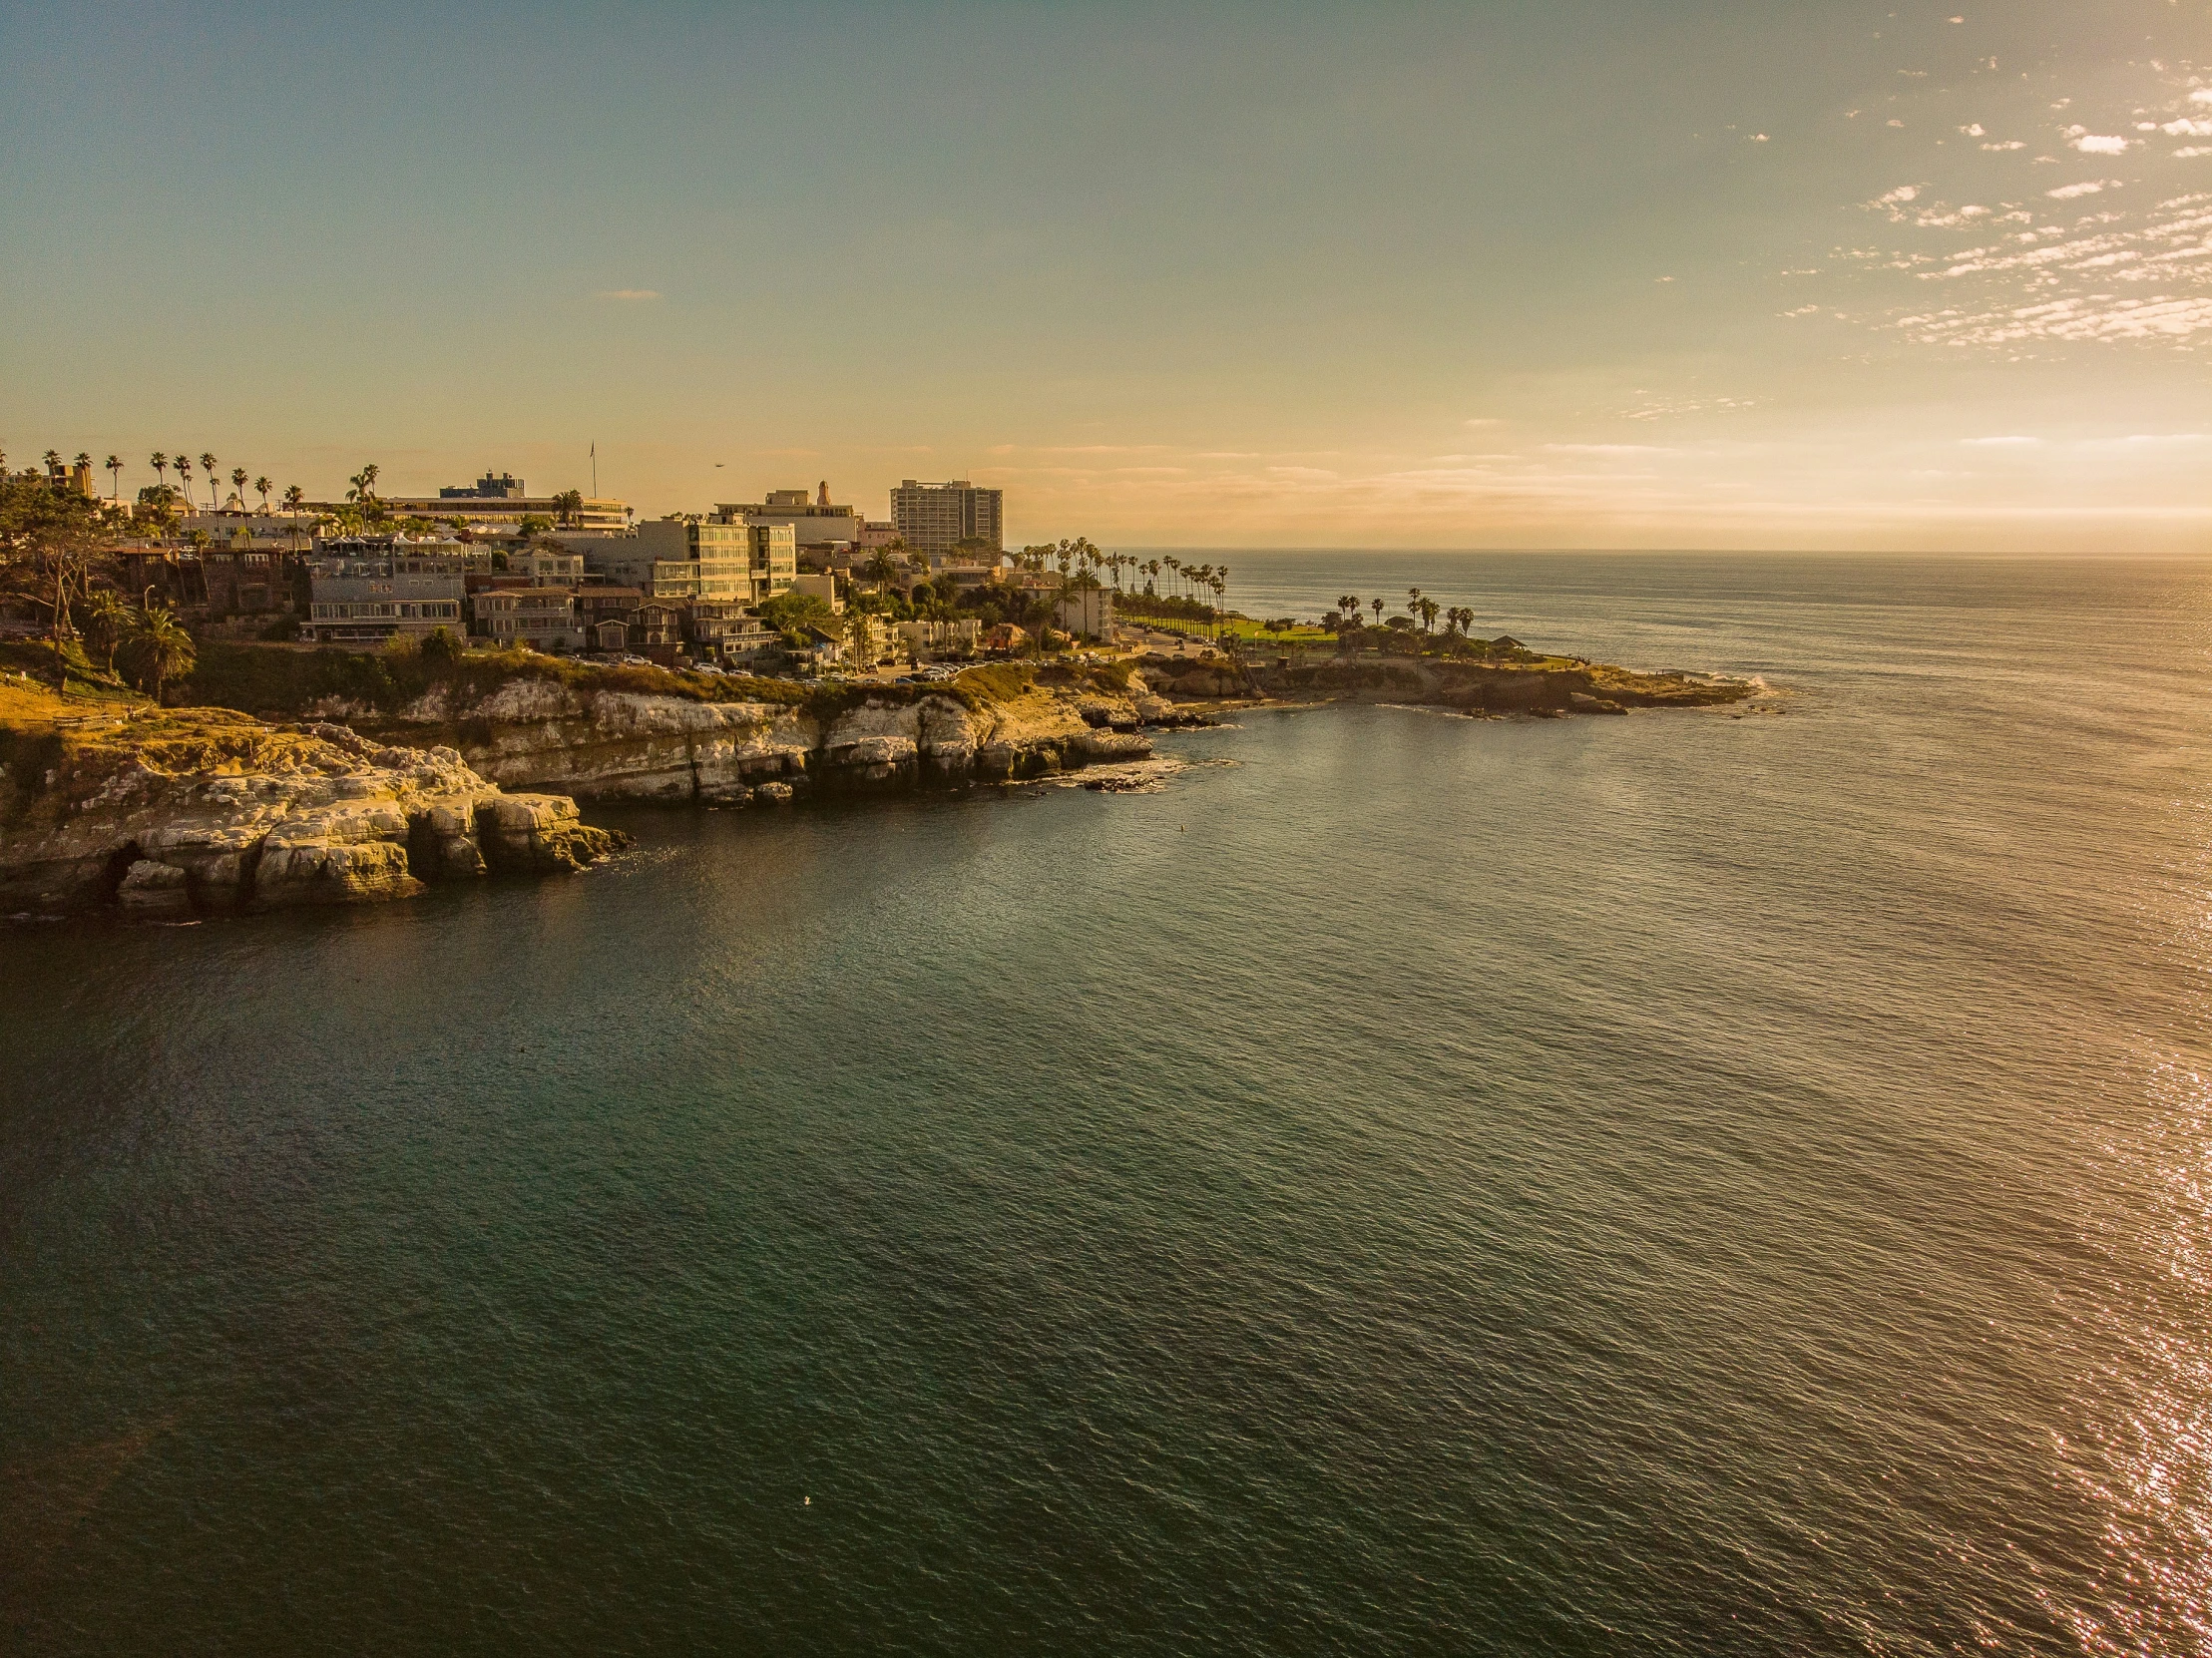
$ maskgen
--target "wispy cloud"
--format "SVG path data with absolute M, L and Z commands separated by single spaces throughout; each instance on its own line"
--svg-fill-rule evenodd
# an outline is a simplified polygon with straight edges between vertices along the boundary
M 634 288 L 601 290 L 594 296 L 601 299 L 621 301 L 648 301 L 661 299 L 664 295 L 657 290 Z
M 2098 182 L 2086 182 L 2055 188 L 2044 193 L 2046 197 L 2056 200 L 2070 200 L 2098 194 L 2109 188 L 2119 188 L 2121 181 L 2102 181 Z

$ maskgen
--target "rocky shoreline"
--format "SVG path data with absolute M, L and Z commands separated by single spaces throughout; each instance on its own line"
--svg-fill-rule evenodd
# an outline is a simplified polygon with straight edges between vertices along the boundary
M 847 686 L 793 698 L 786 687 L 759 681 L 760 699 L 717 699 L 679 677 L 525 671 L 442 681 L 392 707 L 320 700 L 303 720 L 269 720 L 218 707 L 162 710 L 58 703 L 0 709 L 0 911 L 57 913 L 109 907 L 137 916 L 219 915 L 406 897 L 435 882 L 583 870 L 619 848 L 624 837 L 583 823 L 577 800 L 757 805 L 1014 781 L 1151 757 L 1151 731 L 1210 722 L 1216 708 L 1330 700 L 1405 701 L 1469 712 L 1558 717 L 1740 702 L 1752 686 L 1690 674 L 1639 674 L 1597 664 L 1499 665 L 1425 658 L 1353 658 L 1252 663 L 1154 656 L 1101 667 L 1004 665 L 935 686 Z
M 0 910 L 53 914 L 110 906 L 140 916 L 238 914 L 309 905 L 347 904 L 412 896 L 431 882 L 582 870 L 628 843 L 623 836 L 582 824 L 575 801 L 554 795 L 507 793 L 475 772 L 450 748 L 419 749 L 379 744 L 335 724 L 277 727 L 222 709 L 85 715 L 46 730 L 10 728 L 0 769 Z

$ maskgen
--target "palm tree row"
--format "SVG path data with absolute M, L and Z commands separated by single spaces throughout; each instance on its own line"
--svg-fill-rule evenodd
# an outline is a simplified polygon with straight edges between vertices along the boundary
M 1409 619 L 1425 633 L 1433 631 L 1440 615 L 1446 622 L 1446 635 L 1468 636 L 1478 614 L 1467 606 L 1445 608 L 1417 587 L 1409 587 L 1405 608 Z M 1355 627 L 1359 625 L 1359 614 L 1363 607 L 1361 599 L 1353 594 L 1343 594 L 1335 600 L 1337 612 Z M 1386 606 L 1385 600 L 1377 598 L 1366 603 L 1372 608 L 1379 625 Z
M 167 473 L 174 468 L 179 475 L 179 489 L 188 508 L 194 507 L 190 482 L 194 464 L 189 454 L 181 452 L 173 458 L 163 450 L 151 453 L 149 463 L 157 475 L 157 489 L 168 490 Z M 220 486 L 222 479 L 213 452 L 202 452 L 198 467 L 208 475 L 210 491 L 209 511 L 221 511 Z M 249 478 L 246 468 L 234 466 L 228 476 L 240 509 L 244 511 Z M 270 497 L 275 487 L 271 478 L 263 475 L 250 478 L 250 488 L 259 495 L 263 514 L 271 512 Z M 125 464 L 119 456 L 110 453 L 104 465 L 113 477 L 111 499 L 120 499 L 120 475 Z M 281 501 L 286 509 L 296 514 L 304 503 L 304 492 L 298 485 L 287 486 Z M 80 464 L 89 464 L 89 456 L 79 456 Z M 373 482 L 374 467 L 369 469 Z

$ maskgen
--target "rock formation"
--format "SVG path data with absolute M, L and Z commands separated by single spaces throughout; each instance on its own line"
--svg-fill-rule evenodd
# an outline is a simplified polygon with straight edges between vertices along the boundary
M 11 729 L 0 753 L 0 905 L 46 910 L 80 908 L 110 900 L 138 914 L 226 913 L 308 904 L 361 902 L 412 895 L 428 881 L 477 877 L 493 871 L 540 872 L 581 869 L 615 849 L 619 838 L 581 823 L 574 801 L 550 795 L 509 795 L 469 767 L 452 748 L 379 745 L 339 725 L 275 727 L 223 710 L 195 708 L 34 733 Z
M 1000 781 L 1150 755 L 1141 714 L 1128 697 L 1088 689 L 1081 694 L 1020 679 L 995 696 L 903 687 L 857 693 L 829 710 L 818 702 L 712 701 L 527 676 L 511 680 L 475 700 L 461 701 L 444 687 L 391 715 L 345 710 L 364 728 L 393 743 L 447 745 L 474 770 L 500 786 L 547 787 L 581 798 L 689 800 L 726 804 L 787 800 L 795 793 L 851 793 Z

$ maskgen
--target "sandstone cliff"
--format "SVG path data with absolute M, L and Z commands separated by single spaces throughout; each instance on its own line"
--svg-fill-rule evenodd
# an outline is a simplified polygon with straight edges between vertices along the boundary
M 411 895 L 427 880 L 474 877 L 501 870 L 546 872 L 581 868 L 614 850 L 618 838 L 581 824 L 574 801 L 547 795 L 508 795 L 447 748 L 421 749 L 375 743 L 337 725 L 276 727 L 218 708 L 158 711 L 112 707 L 0 723 L 0 905 L 45 911 L 110 903 L 149 913 L 224 913 L 305 904 L 357 902 Z
M 1038 685 L 1026 669 L 951 688 L 885 687 L 799 701 L 709 700 L 691 695 L 597 686 L 577 677 L 519 676 L 478 695 L 464 684 L 441 684 L 392 713 L 335 707 L 362 730 L 394 744 L 450 747 L 473 769 L 499 785 L 547 787 L 578 797 L 743 802 L 788 799 L 796 792 L 860 792 L 1007 780 L 1151 753 L 1135 704 L 1110 690 Z

